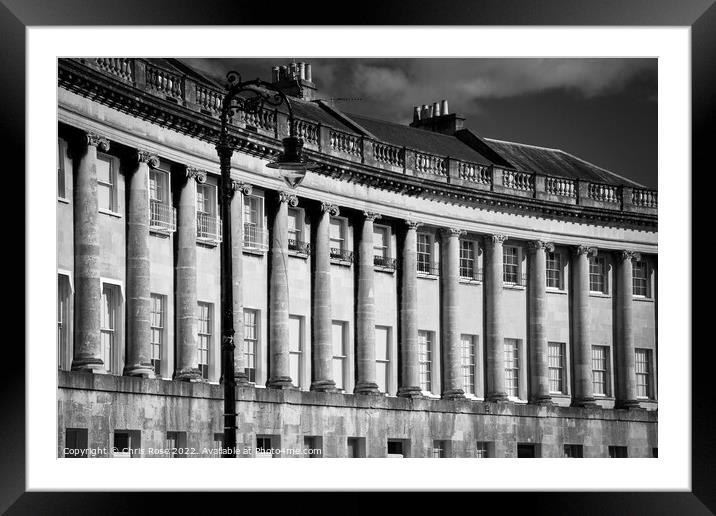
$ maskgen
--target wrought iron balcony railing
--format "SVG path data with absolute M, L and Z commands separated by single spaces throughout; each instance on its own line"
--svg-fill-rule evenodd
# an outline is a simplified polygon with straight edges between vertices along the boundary
M 176 232 L 176 211 L 170 204 L 155 200 L 151 200 L 150 205 L 150 230 L 168 233 Z
M 214 215 L 202 212 L 197 212 L 197 239 L 210 244 L 217 244 L 222 241 L 221 222 L 220 218 Z
M 288 239 L 288 249 L 293 252 L 304 255 L 310 255 L 310 243 L 295 239 Z
M 374 266 L 381 267 L 381 268 L 394 271 L 397 267 L 397 259 L 385 256 L 374 255 Z
M 264 228 L 255 224 L 249 223 L 244 223 L 243 246 L 247 250 L 268 251 L 268 231 Z
M 330 257 L 339 260 L 349 262 L 353 262 L 353 253 L 354 252 L 338 248 L 330 248 Z

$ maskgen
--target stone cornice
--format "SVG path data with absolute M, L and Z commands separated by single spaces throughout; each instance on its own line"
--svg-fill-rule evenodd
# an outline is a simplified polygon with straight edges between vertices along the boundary
M 624 227 L 656 232 L 658 219 L 655 214 L 621 211 L 599 207 L 569 204 L 523 196 L 510 195 L 496 191 L 467 188 L 458 184 L 451 184 L 413 175 L 401 174 L 305 148 L 305 154 L 311 159 L 320 163 L 322 167 L 315 172 L 343 181 L 357 183 L 378 189 L 459 205 L 504 212 L 513 212 L 595 225 Z M 162 98 L 111 77 L 76 60 L 61 59 L 58 71 L 60 87 L 133 116 L 192 137 L 215 144 L 219 138 L 219 120 L 211 115 L 179 105 L 175 101 Z M 229 129 L 230 144 L 236 151 L 268 160 L 274 159 L 281 151 L 280 140 L 232 125 Z

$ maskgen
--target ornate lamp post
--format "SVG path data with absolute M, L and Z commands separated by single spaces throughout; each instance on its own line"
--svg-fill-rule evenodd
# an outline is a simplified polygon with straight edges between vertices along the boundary
M 228 90 L 222 101 L 220 137 L 216 147 L 220 162 L 221 178 L 220 214 L 222 219 L 221 266 L 221 336 L 222 375 L 224 386 L 224 433 L 222 458 L 236 458 L 236 408 L 235 389 L 237 372 L 234 365 L 234 341 L 232 275 L 232 254 L 230 206 L 234 191 L 230 174 L 231 160 L 234 150 L 228 131 L 229 120 L 239 110 L 249 114 L 256 114 L 262 111 L 265 104 L 278 106 L 285 102 L 288 108 L 289 126 L 289 136 L 282 140 L 283 151 L 274 162 L 267 163 L 267 167 L 280 170 L 281 177 L 291 188 L 295 188 L 303 179 L 307 171 L 318 168 L 318 164 L 307 159 L 302 153 L 303 141 L 295 136 L 295 121 L 291 105 L 286 95 L 274 85 L 258 79 L 242 82 L 239 73 L 231 71 L 227 74 Z

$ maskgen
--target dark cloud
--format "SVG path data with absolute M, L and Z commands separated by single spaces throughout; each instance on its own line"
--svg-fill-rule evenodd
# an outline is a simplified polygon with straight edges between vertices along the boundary
M 559 148 L 651 186 L 656 186 L 656 103 L 657 63 L 656 59 L 463 59 L 405 59 L 373 58 L 319 59 L 295 57 L 297 61 L 311 62 L 320 98 L 360 97 L 360 101 L 338 101 L 338 105 L 342 110 L 407 124 L 412 118 L 413 106 L 448 99 L 451 110 L 465 114 L 469 127 L 486 136 Z M 269 81 L 272 65 L 289 63 L 292 57 L 278 59 L 186 59 L 188 63 L 223 83 L 226 72 L 235 68 L 246 79 L 259 77 Z M 619 125 L 610 131 L 610 120 Z M 594 127 L 604 129 L 595 133 Z

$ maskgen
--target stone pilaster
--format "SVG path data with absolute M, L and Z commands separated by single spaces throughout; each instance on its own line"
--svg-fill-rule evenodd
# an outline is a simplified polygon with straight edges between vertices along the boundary
M 595 402 L 593 394 L 591 353 L 591 342 L 589 330 L 589 257 L 596 255 L 597 249 L 585 246 L 578 246 L 574 249 L 572 267 L 572 343 L 574 371 L 574 391 L 572 399 L 572 406 L 594 406 Z
M 626 250 L 617 253 L 616 288 L 616 311 L 615 315 L 616 335 L 615 349 L 616 367 L 616 407 L 621 408 L 640 408 L 640 404 L 636 397 L 636 385 L 635 352 L 632 317 L 633 307 L 633 260 L 640 260 L 640 254 L 633 251 Z
M 375 213 L 364 212 L 365 217 L 363 223 L 359 246 L 358 261 L 358 281 L 356 311 L 356 383 L 354 391 L 357 394 L 378 394 L 378 386 L 376 382 L 375 323 L 374 276 L 373 221 L 381 216 Z
M 507 237 L 503 235 L 496 234 L 486 236 L 485 240 L 486 246 L 485 260 L 486 268 L 484 276 L 485 284 L 486 358 L 486 370 L 487 384 L 486 401 L 508 401 L 505 387 L 504 350 L 504 316 L 502 312 L 503 272 L 503 244 Z
M 270 388 L 287 389 L 294 388 L 290 374 L 289 333 L 288 255 L 288 206 L 294 207 L 298 205 L 298 199 L 294 194 L 281 190 L 277 195 L 277 205 L 272 227 L 270 252 L 269 291 L 269 321 L 270 375 L 266 386 Z
M 76 168 L 73 205 L 75 296 L 75 313 L 74 324 L 75 332 L 72 370 L 99 373 L 105 373 L 107 368 L 101 356 L 100 335 L 101 285 L 99 265 L 100 254 L 98 220 L 97 165 L 97 149 L 107 152 L 110 144 L 107 139 L 88 132 L 85 140 L 78 144 L 78 152 L 79 160 Z
M 549 388 L 548 363 L 548 347 L 546 331 L 546 251 L 553 252 L 554 244 L 537 240 L 529 242 L 530 255 L 529 264 L 529 283 L 528 298 L 529 318 L 528 322 L 530 346 L 530 369 L 531 393 L 530 398 L 531 402 L 541 404 L 552 404 Z
M 155 376 L 151 361 L 150 277 L 149 224 L 150 215 L 149 200 L 149 167 L 156 168 L 159 164 L 159 157 L 138 149 L 136 156 L 136 167 L 129 179 L 129 197 L 127 207 L 127 319 L 128 334 L 124 375 L 154 378 Z
M 196 183 L 203 184 L 206 180 L 206 172 L 195 168 L 187 167 L 186 172 L 186 181 L 180 186 L 177 215 L 177 230 L 176 235 L 177 247 L 176 270 L 176 355 L 176 368 L 174 374 L 175 380 L 190 381 L 201 381 L 201 373 L 198 368 L 197 333 L 197 269 L 196 246 L 197 225 L 196 216 Z
M 334 391 L 336 383 L 333 377 L 332 360 L 333 353 L 332 336 L 331 270 L 330 253 L 330 217 L 339 215 L 338 206 L 323 202 L 321 204 L 317 222 L 315 242 L 313 249 L 314 272 L 312 277 L 313 285 L 312 300 L 313 304 L 312 317 L 313 321 L 312 328 L 313 333 L 312 348 L 312 377 L 311 390 L 318 391 Z
M 443 367 L 443 382 L 442 397 L 447 399 L 464 398 L 463 380 L 461 366 L 461 343 L 459 323 L 459 302 L 458 297 L 459 275 L 459 238 L 465 231 L 453 228 L 441 230 L 442 240 L 441 244 L 442 258 L 442 272 L 440 278 L 441 288 L 442 336 L 441 343 Z
M 253 187 L 249 184 L 232 181 L 234 192 L 230 205 L 231 223 L 232 287 L 232 308 L 235 350 L 234 355 L 234 377 L 237 385 L 248 386 L 248 382 L 246 354 L 246 348 L 244 338 L 243 293 L 243 196 L 251 194 Z
M 400 350 L 401 370 L 398 396 L 416 398 L 422 396 L 420 387 L 419 368 L 418 327 L 417 268 L 417 228 L 422 224 L 414 221 L 406 221 L 406 229 L 400 257 Z

